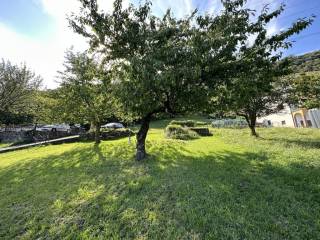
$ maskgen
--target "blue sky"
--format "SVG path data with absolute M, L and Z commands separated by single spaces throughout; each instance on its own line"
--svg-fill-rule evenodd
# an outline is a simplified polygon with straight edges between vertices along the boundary
M 0 58 L 5 58 L 17 63 L 21 62 L 25 62 L 34 70 L 39 74 L 43 76 L 46 86 L 50 88 L 57 86 L 56 79 L 56 72 L 61 69 L 65 50 L 73 44 L 77 50 L 84 50 L 87 46 L 85 40 L 79 36 L 75 35 L 68 27 L 66 19 L 66 15 L 72 11 L 77 11 L 79 6 L 77 0 L 0 0 L 0 34 L 1 38 L 0 51 Z M 306 30 L 299 35 L 292 38 L 297 41 L 293 47 L 286 52 L 286 55 L 296 55 L 320 49 L 320 0 L 248 0 L 248 7 L 255 9 L 259 12 L 264 4 L 269 3 L 271 8 L 275 8 L 282 2 L 287 5 L 286 10 L 283 15 L 269 24 L 269 32 L 274 33 L 289 26 L 295 19 L 313 14 L 319 16 L 311 27 Z M 220 0 L 153 0 L 153 10 L 155 14 L 162 15 L 170 7 L 177 17 L 190 13 L 195 7 L 204 12 L 218 12 L 221 7 Z M 99 0 L 101 7 L 108 12 L 112 7 L 112 0 Z M 139 0 L 130 0 L 132 2 L 137 4 Z M 126 6 L 129 0 L 128 0 L 124 0 Z
M 36 3 L 29 0 L 2 0 L 0 3 L 0 22 L 7 25 L 9 27 L 22 34 L 28 35 L 32 37 L 44 37 L 49 36 L 54 33 L 54 19 L 49 15 L 42 10 L 41 5 Z

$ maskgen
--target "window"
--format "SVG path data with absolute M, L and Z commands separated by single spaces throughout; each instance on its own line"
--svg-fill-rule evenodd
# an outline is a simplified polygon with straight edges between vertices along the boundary
M 301 127 L 304 127 L 304 121 L 302 120 L 300 120 Z
M 307 127 L 312 127 L 312 123 L 311 120 L 307 120 Z
M 268 126 L 271 126 L 272 125 L 271 120 L 268 120 L 267 124 L 268 122 Z
M 282 126 L 286 125 L 286 121 L 283 121 L 281 122 Z

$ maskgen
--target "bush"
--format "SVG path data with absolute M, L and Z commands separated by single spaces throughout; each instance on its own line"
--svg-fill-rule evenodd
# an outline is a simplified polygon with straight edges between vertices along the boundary
M 167 126 L 165 130 L 165 134 L 167 138 L 184 140 L 188 140 L 195 139 L 199 138 L 199 136 L 196 132 L 191 130 L 187 128 L 185 128 L 180 125 L 175 125 L 171 124 Z
M 170 122 L 170 125 L 179 125 L 183 127 L 194 127 L 196 124 L 196 122 L 192 120 L 189 120 L 183 121 L 174 120 Z

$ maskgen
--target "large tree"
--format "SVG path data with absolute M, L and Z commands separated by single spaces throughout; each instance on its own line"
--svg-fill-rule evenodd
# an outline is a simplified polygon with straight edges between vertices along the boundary
M 140 160 L 146 157 L 145 142 L 151 118 L 154 114 L 162 112 L 180 113 L 200 108 L 207 99 L 208 95 L 208 89 L 213 88 L 225 77 L 233 72 L 232 62 L 237 45 L 246 38 L 245 34 L 248 18 L 248 11 L 240 7 L 244 4 L 241 0 L 233 2 L 225 1 L 225 9 L 220 15 L 215 17 L 211 15 L 199 16 L 195 11 L 192 15 L 182 19 L 175 19 L 169 10 L 161 19 L 151 14 L 151 3 L 147 1 L 146 3 L 137 7 L 131 6 L 123 10 L 122 0 L 115 0 L 114 9 L 111 14 L 100 12 L 96 0 L 80 0 L 83 6 L 80 16 L 73 16 L 70 20 L 70 24 L 75 31 L 90 39 L 91 51 L 97 51 L 103 54 L 104 60 L 113 71 L 114 75 L 114 85 L 119 99 L 124 110 L 141 120 L 141 127 L 137 134 L 137 148 L 136 159 Z
M 0 63 L 0 119 L 5 119 L 4 122 L 8 124 L 13 123 L 25 122 L 23 115 L 25 116 L 29 115 L 28 109 L 29 110 L 33 100 L 32 97 L 34 92 L 40 87 L 42 80 L 40 76 L 38 76 L 32 71 L 24 64 L 18 65 L 13 64 L 9 61 L 2 60 Z M 18 121 L 19 118 L 22 121 Z
M 87 52 L 81 53 L 75 53 L 71 50 L 66 52 L 65 70 L 60 72 L 61 86 L 59 90 L 60 96 L 60 102 L 59 104 L 63 113 L 62 119 L 69 122 L 82 122 L 87 121 L 91 123 L 91 130 L 95 132 L 95 142 L 100 144 L 100 130 L 101 126 L 107 118 L 112 116 L 114 113 L 114 106 L 108 74 L 103 67 L 101 67 L 98 61 L 92 57 Z
M 251 41 L 244 41 L 239 47 L 237 54 L 239 70 L 238 74 L 234 77 L 230 78 L 230 81 L 215 91 L 217 98 L 213 99 L 216 103 L 224 106 L 226 110 L 232 111 L 236 114 L 245 118 L 253 136 L 259 136 L 255 130 L 257 118 L 263 116 L 279 111 L 285 101 L 285 91 L 287 88 L 281 78 L 289 73 L 288 64 L 287 60 L 281 60 L 284 50 L 289 48 L 293 45 L 290 37 L 295 34 L 298 34 L 312 23 L 313 18 L 309 19 L 305 18 L 297 20 L 291 27 L 278 33 L 272 35 L 268 34 L 268 23 L 272 20 L 277 18 L 284 10 L 284 4 L 278 9 L 272 12 L 266 6 L 261 13 L 248 23 Z

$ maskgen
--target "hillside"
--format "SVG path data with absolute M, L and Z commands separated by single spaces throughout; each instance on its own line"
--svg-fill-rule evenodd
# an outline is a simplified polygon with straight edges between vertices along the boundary
M 315 51 L 313 52 L 298 56 L 290 57 L 289 58 L 292 62 L 292 68 L 295 73 L 300 73 L 309 72 L 320 71 L 320 51 Z

